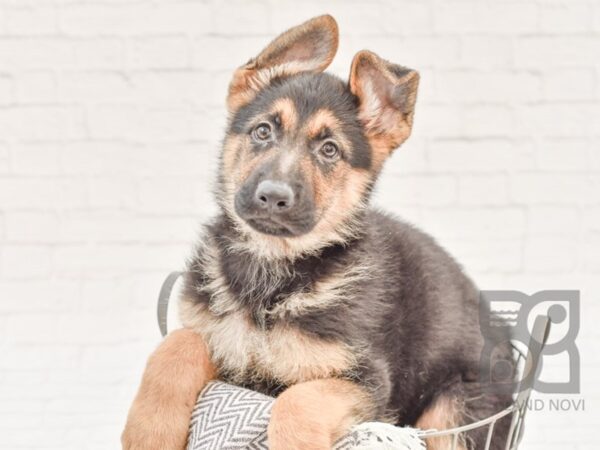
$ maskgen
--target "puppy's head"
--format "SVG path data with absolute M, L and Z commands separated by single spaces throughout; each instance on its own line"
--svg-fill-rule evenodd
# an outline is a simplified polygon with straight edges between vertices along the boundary
M 221 160 L 218 197 L 221 206 L 251 243 L 274 255 L 294 256 L 315 250 L 329 243 L 345 241 L 355 230 L 356 220 L 367 201 L 373 184 L 386 158 L 410 135 L 419 76 L 415 71 L 390 63 L 367 51 L 359 52 L 353 59 L 348 83 L 322 72 L 330 64 L 337 50 L 338 40 L 337 24 L 331 16 L 320 16 L 289 30 L 277 38 L 258 55 L 236 71 L 231 82 L 227 101 L 230 119 Z

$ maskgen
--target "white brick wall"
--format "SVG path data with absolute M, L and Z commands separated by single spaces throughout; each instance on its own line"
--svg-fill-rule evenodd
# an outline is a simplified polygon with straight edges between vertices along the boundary
M 530 292 L 551 288 L 581 288 L 583 315 L 579 342 L 586 413 L 530 412 L 524 449 L 597 449 L 600 358 L 597 353 L 600 280 L 600 4 L 597 0 L 451 0 L 308 1 L 76 0 L 1 0 L 0 5 L 0 449 L 114 449 L 147 355 L 159 340 L 154 313 L 156 295 L 166 272 L 182 267 L 200 221 L 215 211 L 209 192 L 224 123 L 224 95 L 231 71 L 258 51 L 275 34 L 311 16 L 328 11 L 337 17 L 342 33 L 340 50 L 331 70 L 346 77 L 353 53 L 367 47 L 387 58 L 421 70 L 422 82 L 413 138 L 390 160 L 377 192 L 377 202 L 434 234 L 466 267 L 482 288 L 522 289 Z

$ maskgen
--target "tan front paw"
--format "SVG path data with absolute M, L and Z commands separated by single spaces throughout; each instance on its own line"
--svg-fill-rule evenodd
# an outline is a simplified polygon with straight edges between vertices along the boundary
M 294 395 L 293 388 L 279 396 L 273 405 L 270 422 L 268 428 L 268 442 L 270 450 L 330 450 L 333 444 L 332 428 L 323 420 L 322 414 L 314 410 L 314 406 Z
M 127 423 L 121 437 L 122 450 L 182 450 L 186 448 L 190 418 L 187 411 L 170 410 L 150 405 L 134 405 L 129 414 Z

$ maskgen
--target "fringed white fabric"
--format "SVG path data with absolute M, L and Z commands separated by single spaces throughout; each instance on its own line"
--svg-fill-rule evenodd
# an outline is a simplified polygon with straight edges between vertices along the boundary
M 354 440 L 349 447 L 343 447 L 335 446 L 336 450 L 346 449 L 359 450 L 425 450 L 426 447 L 424 441 L 420 439 L 420 430 L 407 427 L 397 427 L 386 423 L 376 422 L 368 422 L 355 426 L 349 434 Z M 345 441 L 348 437 L 342 439 Z

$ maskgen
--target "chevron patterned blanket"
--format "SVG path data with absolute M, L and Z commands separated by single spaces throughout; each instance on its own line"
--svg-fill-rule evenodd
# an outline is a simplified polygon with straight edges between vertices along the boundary
M 192 416 L 187 450 L 268 450 L 266 431 L 272 405 L 274 399 L 256 392 L 221 382 L 212 382 L 202 391 Z M 334 450 L 390 450 L 394 449 L 415 450 L 425 450 L 425 445 L 419 437 L 421 431 L 409 428 L 401 428 L 381 423 L 366 423 L 353 428 L 351 432 L 339 440 L 335 445 Z

